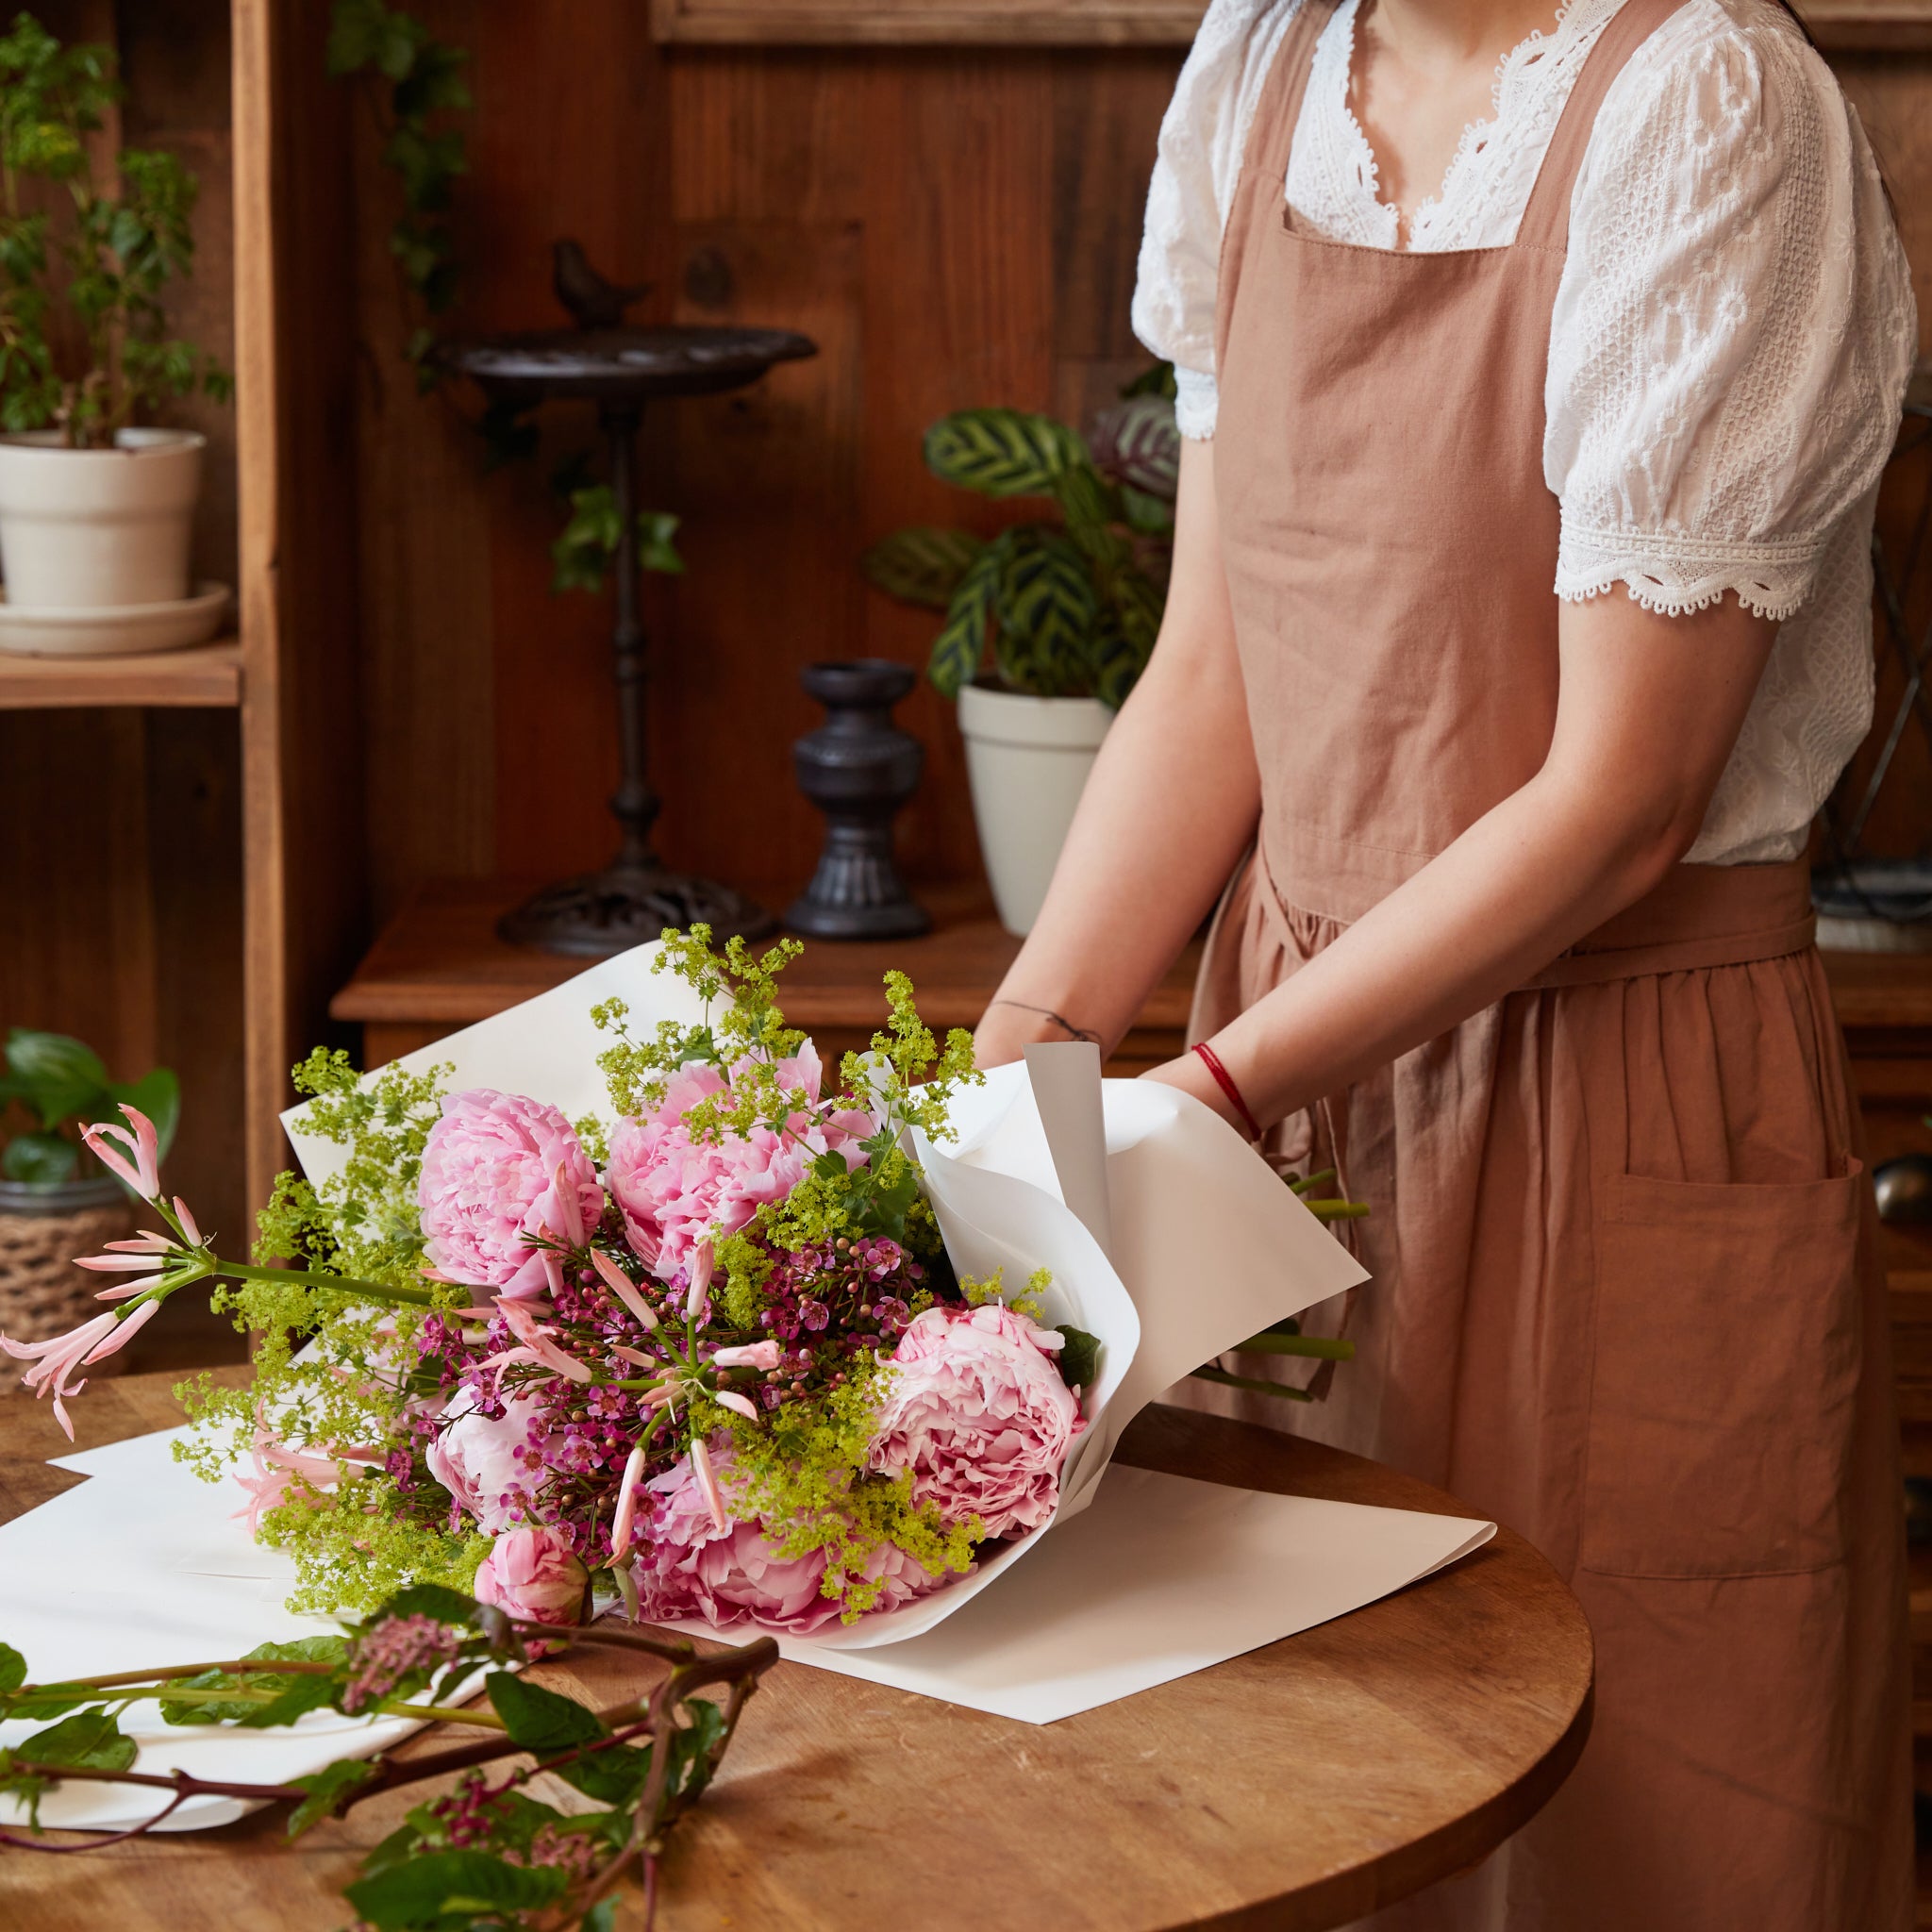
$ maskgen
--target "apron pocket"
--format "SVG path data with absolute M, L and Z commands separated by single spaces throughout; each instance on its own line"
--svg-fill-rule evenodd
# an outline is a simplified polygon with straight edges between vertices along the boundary
M 1696 1578 L 1818 1571 L 1842 1559 L 1841 1495 L 1848 1477 L 1852 1414 L 1861 1354 L 1856 1260 L 1865 1170 L 1853 1159 L 1845 1175 L 1807 1184 L 1699 1184 L 1622 1175 L 1607 1182 L 1598 1218 L 1595 1341 L 1580 1567 L 1630 1576 Z

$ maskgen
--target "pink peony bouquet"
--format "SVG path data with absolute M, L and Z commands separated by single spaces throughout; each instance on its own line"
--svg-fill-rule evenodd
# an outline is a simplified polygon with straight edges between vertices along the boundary
M 62 1415 L 84 1373 L 185 1286 L 208 1279 L 238 1323 L 267 1333 L 249 1390 L 203 1386 L 193 1406 L 217 1431 L 197 1453 L 213 1474 L 246 1450 L 244 1517 L 259 1537 L 295 1552 L 310 1607 L 355 1607 L 412 1580 L 444 1582 L 532 1623 L 577 1624 L 603 1585 L 637 1618 L 806 1633 L 898 1608 L 971 1572 L 990 1546 L 1029 1537 L 1052 1518 L 1097 1362 L 1094 1338 L 1043 1318 L 1044 1274 L 1020 1288 L 955 1273 L 917 1160 L 913 1132 L 942 1133 L 948 1096 L 974 1075 L 966 1035 L 934 1042 L 901 975 L 888 975 L 891 1023 L 868 1055 L 848 1057 L 834 1091 L 812 1043 L 782 1024 L 774 980 L 796 944 L 713 955 L 704 929 L 668 935 L 656 965 L 680 974 L 705 1001 L 705 1022 L 635 1039 L 617 1002 L 596 1008 L 611 1114 L 574 1123 L 539 1100 L 391 1071 L 365 1083 L 337 1056 L 307 1063 L 311 1124 L 345 1149 L 341 1174 L 315 1185 L 285 1175 L 252 1263 L 221 1261 L 183 1204 L 163 1195 L 144 1123 L 96 1131 L 95 1151 L 155 1208 L 164 1226 L 82 1264 L 115 1277 L 103 1316 L 58 1343 L 5 1345 Z

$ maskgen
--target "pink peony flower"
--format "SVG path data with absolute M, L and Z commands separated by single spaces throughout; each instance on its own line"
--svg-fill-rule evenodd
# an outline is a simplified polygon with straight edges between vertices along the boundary
M 541 1396 L 514 1395 L 505 1398 L 502 1417 L 493 1419 L 478 1411 L 476 1391 L 466 1384 L 455 1392 L 442 1411 L 443 1424 L 428 1442 L 425 1454 L 429 1472 L 484 1533 L 492 1536 L 508 1527 L 515 1512 L 510 1492 L 529 1491 L 531 1452 L 539 1453 L 548 1433 Z
M 933 1503 L 945 1523 L 956 1526 L 977 1515 L 989 1539 L 1009 1536 L 1043 1524 L 1056 1505 L 1060 1463 L 1086 1424 L 1042 1338 L 1058 1341 L 1001 1306 L 991 1303 L 974 1309 L 935 1307 L 916 1317 L 902 1335 L 892 1358 L 897 1371 L 882 1407 L 869 1459 L 874 1470 L 894 1474 L 911 1471 L 913 1500 Z
M 722 1628 L 746 1621 L 791 1634 L 808 1635 L 841 1616 L 840 1602 L 822 1593 L 826 1560 L 822 1551 L 796 1557 L 783 1557 L 757 1522 L 734 1522 L 721 1531 L 716 1525 L 700 1475 L 688 1457 L 645 1486 L 653 1500 L 648 1520 L 641 1524 L 649 1541 L 634 1569 L 642 1621 L 699 1618 Z M 896 1546 L 887 1544 L 868 1563 L 864 1574 L 886 1583 L 873 1611 L 886 1611 L 928 1591 L 940 1582 Z M 712 1457 L 717 1478 L 728 1488 L 732 1457 L 727 1449 Z
M 498 1607 L 510 1616 L 536 1623 L 567 1625 L 578 1623 L 589 1580 L 587 1571 L 561 1531 L 546 1526 L 517 1526 L 502 1532 L 476 1573 L 473 1592 L 479 1603 Z
M 854 1166 L 862 1158 L 855 1143 L 872 1129 L 869 1117 L 852 1113 L 794 1115 L 785 1135 L 764 1127 L 717 1142 L 694 1141 L 681 1116 L 688 1108 L 727 1085 L 724 1075 L 714 1067 L 693 1062 L 670 1078 L 663 1102 L 647 1116 L 620 1122 L 612 1139 L 605 1175 L 635 1251 L 666 1281 L 689 1276 L 700 1266 L 699 1248 L 713 1235 L 725 1236 L 742 1229 L 759 1207 L 789 1195 L 816 1154 L 840 1150 Z M 777 1076 L 788 1091 L 803 1090 L 816 1104 L 823 1073 L 815 1051 L 808 1041 L 796 1058 L 780 1062 Z
M 604 1202 L 593 1166 L 560 1110 L 524 1097 L 480 1089 L 450 1095 L 424 1148 L 418 1196 L 429 1260 L 441 1274 L 458 1282 L 520 1298 L 540 1296 L 548 1286 L 542 1250 L 531 1247 L 524 1237 L 547 1231 L 555 1238 L 580 1243 L 601 1216 Z

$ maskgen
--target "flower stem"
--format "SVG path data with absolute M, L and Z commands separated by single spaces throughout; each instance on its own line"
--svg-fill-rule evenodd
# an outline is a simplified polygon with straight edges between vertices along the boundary
M 232 1278 L 286 1283 L 333 1290 L 369 1299 L 407 1306 L 435 1307 L 437 1298 L 431 1288 L 402 1287 L 310 1271 L 230 1262 L 212 1257 L 214 1274 Z

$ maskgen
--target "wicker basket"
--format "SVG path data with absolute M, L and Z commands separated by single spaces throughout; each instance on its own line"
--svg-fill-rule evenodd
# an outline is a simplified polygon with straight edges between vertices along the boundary
M 0 1331 L 19 1341 L 43 1340 L 75 1327 L 102 1310 L 95 1291 L 103 1285 L 101 1277 L 73 1266 L 74 1257 L 98 1252 L 107 1241 L 127 1236 L 133 1228 L 132 1206 L 117 1182 L 107 1178 L 49 1188 L 0 1181 Z M 113 1374 L 125 1366 L 125 1355 L 116 1354 L 89 1369 L 89 1374 Z

